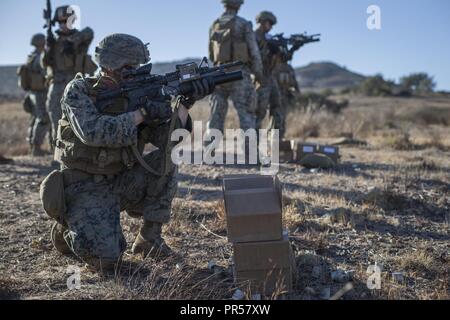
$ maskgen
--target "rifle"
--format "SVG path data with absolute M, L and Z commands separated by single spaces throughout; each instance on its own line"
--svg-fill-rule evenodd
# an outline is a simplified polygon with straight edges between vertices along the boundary
M 292 35 L 288 38 L 284 38 L 284 32 L 279 34 L 275 35 L 268 39 L 269 47 L 274 51 L 280 51 L 288 57 L 292 57 L 295 51 L 296 51 L 304 45 L 310 43 L 319 42 L 321 34 L 306 35 L 306 33 L 302 34 L 296 34 Z
M 120 98 L 124 98 L 128 100 L 128 108 L 126 112 L 136 111 L 140 106 L 146 103 L 147 99 L 160 99 L 161 97 L 186 96 L 193 93 L 194 89 L 192 81 L 212 77 L 216 85 L 242 80 L 243 76 L 242 71 L 227 71 L 230 69 L 242 66 L 243 62 L 235 62 L 210 68 L 209 65 L 201 66 L 208 61 L 205 56 L 199 66 L 194 62 L 192 62 L 176 66 L 176 71 L 162 75 L 151 75 L 152 64 L 148 64 L 133 70 L 126 70 L 122 72 L 123 79 L 126 79 L 119 89 L 107 90 L 99 93 L 96 97 L 96 108 L 101 112 L 107 107 L 109 102 L 113 99 Z M 169 131 L 169 138 L 166 149 L 161 160 L 161 171 L 154 169 L 145 162 L 136 146 L 131 147 L 134 155 L 143 168 L 152 173 L 159 176 L 165 175 L 168 171 L 171 151 L 170 144 L 170 138 L 173 131 L 175 122 L 172 122 Z M 137 129 L 144 129 L 142 125 Z
M 314 34 L 309 36 L 305 33 L 303 34 L 297 34 L 291 35 L 291 36 L 288 41 L 292 46 L 295 46 L 300 47 L 306 44 L 316 42 L 320 42 L 320 38 L 321 34 Z
M 47 47 L 51 47 L 54 42 L 54 35 L 52 31 L 52 26 L 54 26 L 54 22 L 52 19 L 52 13 L 51 0 L 47 0 L 46 3 L 46 9 L 44 9 L 43 16 L 46 21 L 46 24 L 44 25 L 44 29 L 47 29 L 47 35 L 46 39 L 47 43 Z
M 101 92 L 96 96 L 96 107 L 101 112 L 105 109 L 110 100 L 122 97 L 128 99 L 128 112 L 137 110 L 139 106 L 145 103 L 147 99 L 157 98 L 162 96 L 166 97 L 171 96 L 188 96 L 194 92 L 192 81 L 212 77 L 216 85 L 238 81 L 243 79 L 242 71 L 228 71 L 229 69 L 238 67 L 244 65 L 240 61 L 222 65 L 211 68 L 208 65 L 202 66 L 207 61 L 206 56 L 198 66 L 195 62 L 192 62 L 176 66 L 176 71 L 162 75 L 155 75 L 151 74 L 152 68 L 152 64 L 148 64 L 133 70 L 127 70 L 123 71 L 122 76 L 126 79 L 120 88 Z

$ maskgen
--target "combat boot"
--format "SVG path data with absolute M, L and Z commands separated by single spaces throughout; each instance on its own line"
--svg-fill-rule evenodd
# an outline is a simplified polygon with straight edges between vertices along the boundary
M 64 238 L 64 233 L 67 229 L 61 224 L 57 222 L 56 222 L 52 225 L 51 232 L 51 241 L 55 249 L 64 255 L 71 254 L 72 252 L 70 248 Z
M 144 258 L 148 256 L 155 258 L 161 258 L 169 256 L 173 254 L 173 252 L 170 247 L 166 244 L 164 240 L 161 236 L 162 228 L 162 223 L 150 222 L 146 221 L 140 231 L 132 247 L 132 254 L 142 254 Z

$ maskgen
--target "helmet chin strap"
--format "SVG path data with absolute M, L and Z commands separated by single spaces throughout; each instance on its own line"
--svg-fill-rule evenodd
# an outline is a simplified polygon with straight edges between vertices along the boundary
M 101 73 L 102 82 L 103 81 L 111 81 L 113 85 L 111 86 L 118 86 L 120 85 L 119 81 L 115 78 L 114 71 L 104 70 Z M 120 75 L 116 75 L 119 76 L 120 78 Z M 113 73 L 113 75 L 110 74 Z

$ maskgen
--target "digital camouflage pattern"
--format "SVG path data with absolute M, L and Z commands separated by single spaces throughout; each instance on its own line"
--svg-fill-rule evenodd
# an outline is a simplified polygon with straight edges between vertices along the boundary
M 207 125 L 208 129 L 217 129 L 223 132 L 225 119 L 228 109 L 228 99 L 232 100 L 239 117 L 241 129 L 246 130 L 251 128 L 255 128 L 256 114 L 256 94 L 254 85 L 251 76 L 252 72 L 258 80 L 262 78 L 263 68 L 260 53 L 251 22 L 239 17 L 236 12 L 226 11 L 219 19 L 214 22 L 210 30 L 211 36 L 214 25 L 222 19 L 228 20 L 233 18 L 233 26 L 231 29 L 231 38 L 246 42 L 249 54 L 249 61 L 243 69 L 244 80 L 229 84 L 218 86 L 210 98 L 211 114 Z M 210 60 L 214 61 L 213 54 L 212 41 L 210 40 L 209 52 L 210 56 Z
M 100 176 L 86 175 L 83 180 L 83 173 L 76 170 L 64 170 L 64 175 L 70 181 L 72 176 L 78 177 L 81 181 L 67 184 L 65 190 L 66 204 L 68 209 L 65 216 L 65 221 L 68 227 L 65 236 L 66 241 L 73 252 L 79 257 L 88 263 L 95 264 L 99 259 L 105 263 L 116 263 L 127 247 L 120 223 L 120 212 L 125 211 L 135 218 L 142 218 L 146 221 L 161 223 L 167 223 L 170 218 L 172 200 L 177 190 L 176 171 L 175 166 L 167 175 L 160 177 L 154 176 L 139 165 L 135 166 L 116 177 L 109 178 Z M 158 168 L 161 164 L 161 153 L 157 150 L 144 158 L 148 164 L 154 168 Z
M 97 266 L 100 261 L 103 265 L 117 262 L 126 247 L 126 243 L 120 224 L 120 212 L 125 211 L 132 216 L 142 218 L 147 222 L 164 223 L 169 221 L 172 201 L 177 189 L 176 175 L 177 169 L 172 163 L 162 176 L 153 175 L 133 160 L 131 168 L 123 167 L 116 174 L 95 174 L 85 170 L 73 169 L 62 160 L 65 190 L 65 197 L 67 209 L 64 219 L 67 229 L 64 233 L 64 238 L 73 252 L 86 262 Z M 92 99 L 90 88 L 92 82 L 100 82 L 101 79 L 90 78 L 85 79 L 78 75 L 67 87 L 62 100 L 63 116 L 61 123 L 68 121 L 73 133 L 83 144 L 97 150 L 114 150 L 131 147 L 141 141 L 150 142 L 160 149 L 144 157 L 144 161 L 159 172 L 163 164 L 163 158 L 167 145 L 170 123 L 158 125 L 138 132 L 131 113 L 114 115 L 108 112 L 102 113 L 98 112 Z M 180 128 L 182 123 L 178 122 L 174 128 Z M 193 124 L 189 118 L 188 129 Z M 57 150 L 64 146 L 57 144 Z M 70 130 L 63 135 L 71 135 Z M 68 152 L 71 146 L 65 146 Z M 74 157 L 80 156 L 74 153 Z
M 86 82 L 92 79 L 97 82 L 97 78 L 88 78 L 86 81 L 82 76 L 78 76 L 69 83 L 61 101 L 61 106 L 64 111 L 64 115 L 63 120 L 66 120 L 70 123 L 70 127 L 81 142 L 89 146 L 100 147 L 119 147 L 136 145 L 138 138 L 138 130 L 134 123 L 134 116 L 130 113 L 123 113 L 116 116 L 101 115 L 95 106 L 90 93 L 90 83 Z
M 95 59 L 98 64 L 102 67 L 111 70 L 117 70 L 127 65 L 131 66 L 145 64 L 150 61 L 150 55 L 146 45 L 139 39 L 133 36 L 124 34 L 113 34 L 108 36 L 100 42 L 95 51 L 96 52 Z
M 256 120 L 256 94 L 254 85 L 252 81 L 250 71 L 244 67 L 243 72 L 244 79 L 238 82 L 217 86 L 215 92 L 210 97 L 211 114 L 207 124 L 207 129 L 217 129 L 223 132 L 225 120 L 228 109 L 228 98 L 232 101 L 235 108 L 238 114 L 241 129 L 246 130 L 253 128 L 255 128 Z

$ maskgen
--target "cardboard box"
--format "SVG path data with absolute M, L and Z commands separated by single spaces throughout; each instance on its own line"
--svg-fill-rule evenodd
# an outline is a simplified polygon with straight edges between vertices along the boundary
M 336 164 L 338 164 L 339 158 L 339 148 L 335 146 L 321 146 L 323 145 L 319 146 L 318 152 L 327 156 Z
M 261 293 L 269 295 L 276 291 L 288 292 L 292 290 L 293 274 L 293 260 L 294 262 L 292 248 L 286 235 L 283 240 L 263 242 L 239 243 L 234 243 L 234 266 L 233 268 L 236 285 L 241 286 L 243 289 L 250 288 L 252 293 Z
M 294 140 L 291 142 L 293 146 L 294 156 L 295 161 L 299 161 L 307 155 L 312 154 L 317 152 L 318 148 L 317 144 L 309 143 L 304 143 Z
M 223 182 L 223 192 L 231 191 L 247 189 L 268 188 L 272 188 L 279 183 L 278 179 L 274 176 L 260 175 L 252 174 L 254 175 L 228 175 L 224 177 Z
M 246 175 L 238 176 L 225 177 L 223 183 L 224 204 L 225 208 L 228 234 L 228 238 L 230 242 L 246 242 L 261 241 L 278 240 L 282 239 L 282 198 L 279 180 L 275 177 L 269 176 Z

